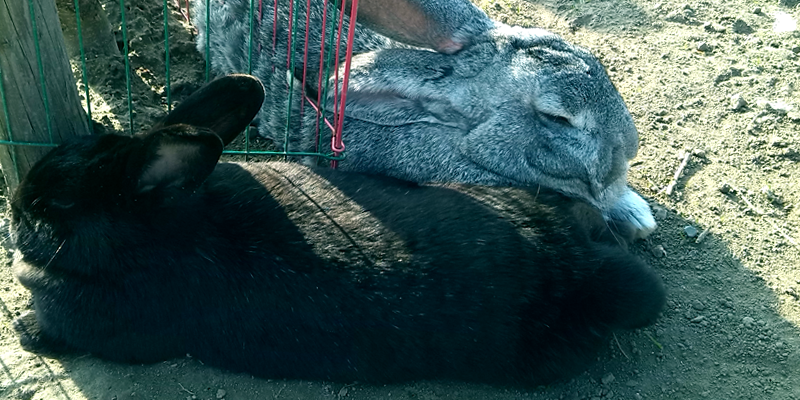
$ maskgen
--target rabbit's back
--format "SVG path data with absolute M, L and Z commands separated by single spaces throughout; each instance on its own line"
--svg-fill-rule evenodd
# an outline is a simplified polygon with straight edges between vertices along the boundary
M 432 376 L 459 379 L 524 382 L 549 380 L 572 374 L 587 365 L 613 329 L 638 327 L 654 322 L 665 298 L 660 279 L 650 268 L 619 246 L 615 236 L 605 242 L 593 238 L 592 233 L 607 226 L 600 213 L 590 206 L 545 189 L 523 189 L 458 185 L 444 187 L 419 185 L 390 178 L 312 169 L 289 163 L 268 163 L 220 166 L 219 185 L 230 185 L 232 176 L 254 177 L 259 186 L 269 187 L 269 194 L 288 217 L 282 222 L 269 217 L 287 241 L 272 236 L 273 245 L 282 249 L 281 257 L 297 272 L 316 264 L 316 270 L 330 272 L 333 284 L 317 290 L 331 296 L 311 302 L 335 301 L 342 305 L 323 315 L 335 315 L 341 326 L 328 320 L 328 332 L 355 332 L 347 341 L 352 350 L 346 362 L 356 364 L 340 378 L 379 381 L 421 379 Z M 258 218 L 251 220 L 254 231 L 268 223 Z M 497 365 L 475 372 L 472 365 Z M 311 335 L 300 341 L 324 341 Z M 258 190 L 237 191 L 259 196 Z

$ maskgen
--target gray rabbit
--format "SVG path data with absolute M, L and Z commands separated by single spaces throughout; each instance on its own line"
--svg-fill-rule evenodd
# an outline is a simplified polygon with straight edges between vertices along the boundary
M 642 238 L 656 228 L 648 203 L 627 186 L 628 161 L 637 154 L 638 132 L 624 102 L 599 61 L 587 51 L 564 41 L 561 37 L 545 30 L 511 27 L 492 20 L 469 2 L 458 0 L 404 0 L 376 6 L 379 2 L 364 2 L 364 20 L 379 31 L 405 43 L 386 38 L 357 24 L 343 130 L 346 158 L 338 166 L 346 170 L 377 173 L 417 182 L 456 182 L 489 185 L 548 186 L 597 206 L 609 222 L 621 221 L 633 224 Z M 279 12 L 274 53 L 271 6 L 255 16 L 254 45 L 252 72 L 266 83 L 269 94 L 256 120 L 260 133 L 291 151 L 315 151 L 320 134 L 318 118 L 310 107 L 301 107 L 302 92 L 316 100 L 321 70 L 319 66 L 322 1 L 311 2 L 309 59 L 304 66 L 302 34 L 295 37 L 295 64 L 287 66 L 287 5 L 284 0 Z M 207 39 L 211 68 L 220 73 L 248 71 L 249 0 L 212 0 L 209 12 L 209 39 L 205 38 L 205 4 L 196 1 L 195 20 L 199 30 L 198 47 L 204 53 Z M 295 5 L 298 32 L 305 31 L 305 1 Z M 322 102 L 325 110 L 332 110 L 336 91 L 328 90 Z M 343 84 L 329 71 L 331 87 Z M 339 11 L 328 5 L 328 20 Z M 390 23 L 393 10 L 401 22 Z M 291 100 L 292 120 L 286 117 Z M 410 45 L 429 47 L 438 52 Z

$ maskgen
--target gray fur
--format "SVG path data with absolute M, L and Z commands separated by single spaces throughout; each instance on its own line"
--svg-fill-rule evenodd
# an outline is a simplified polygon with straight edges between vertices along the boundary
M 342 169 L 383 174 L 417 182 L 457 182 L 487 185 L 546 186 L 585 200 L 602 210 L 607 219 L 620 219 L 634 224 L 643 238 L 657 227 L 646 201 L 627 187 L 628 160 L 637 155 L 638 133 L 627 107 L 597 58 L 586 51 L 545 30 L 514 27 L 492 21 L 470 3 L 450 1 L 407 0 L 429 15 L 430 20 L 441 21 L 448 11 L 456 17 L 450 26 L 435 28 L 427 47 L 441 49 L 441 32 L 453 32 L 452 43 L 470 44 L 452 55 L 404 45 L 357 25 L 343 134 L 347 158 L 338 164 Z M 246 0 L 225 0 L 225 6 L 211 8 L 211 63 L 214 70 L 223 73 L 246 71 L 246 9 L 233 9 L 250 3 Z M 260 133 L 283 146 L 288 96 L 285 62 L 286 43 L 277 43 L 283 61 L 270 60 L 262 48 L 252 70 L 267 86 L 267 99 L 256 120 Z M 302 82 L 293 81 L 293 119 L 288 126 L 288 151 L 315 151 L 317 119 L 310 107 L 305 107 L 301 122 L 300 101 Z M 271 7 L 265 13 L 265 25 L 254 34 L 257 43 L 272 43 Z M 312 3 L 311 38 L 319 38 L 321 2 Z M 310 45 L 310 59 L 318 58 L 319 43 Z M 327 110 L 333 107 L 333 90 L 324 101 Z M 306 66 L 316 81 L 318 66 Z M 197 46 L 203 51 L 204 40 L 201 32 Z M 203 7 L 193 13 L 198 23 Z M 279 14 L 279 22 L 286 19 L 286 14 Z M 306 87 L 317 87 L 307 79 Z M 397 25 L 383 31 L 397 31 Z

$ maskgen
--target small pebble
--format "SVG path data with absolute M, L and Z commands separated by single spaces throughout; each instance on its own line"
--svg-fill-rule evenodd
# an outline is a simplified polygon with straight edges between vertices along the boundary
M 661 207 L 655 207 L 653 208 L 655 217 L 659 220 L 664 220 L 667 216 L 667 210 Z
M 748 327 L 754 324 L 755 322 L 755 320 L 753 318 L 749 317 L 744 317 L 742 320 L 743 324 Z
M 226 391 L 223 389 L 218 389 L 218 391 L 216 393 L 216 399 L 221 399 L 225 397 L 226 395 Z
M 761 7 L 755 7 L 752 11 L 753 14 L 759 15 L 763 12 L 762 11 Z
M 698 300 L 694 300 L 692 303 L 692 308 L 694 308 L 696 310 L 701 311 L 705 309 L 705 305 L 700 301 Z
M 573 392 L 566 395 L 568 396 L 563 399 L 565 400 L 581 400 L 581 396 L 577 393 L 579 392 Z
M 698 316 L 690 320 L 690 322 L 695 323 L 700 323 L 704 321 L 705 319 L 705 317 L 703 316 Z
M 744 99 L 741 94 L 734 94 L 731 98 L 731 106 L 730 106 L 732 110 L 736 111 L 744 109 L 747 105 L 747 103 Z
M 662 245 L 655 245 L 651 250 L 652 255 L 657 258 L 662 258 L 666 256 L 667 254 L 665 250 Z
M 712 48 L 707 42 L 703 41 L 698 43 L 697 42 L 696 49 L 699 51 L 704 52 L 708 52 L 712 50 Z
M 609 374 L 604 375 L 601 379 L 602 384 L 606 385 L 611 383 L 615 380 L 615 376 L 611 373 L 607 373 Z
M 754 31 L 744 20 L 740 19 L 736 19 L 733 23 L 733 31 L 738 34 L 749 34 L 754 32 Z
M 691 226 L 685 226 L 683 230 L 686 235 L 691 238 L 695 237 L 698 235 L 698 231 L 695 227 Z
M 723 33 L 726 31 L 726 28 L 720 25 L 712 23 L 713 22 L 707 22 L 703 24 L 703 28 L 708 32 Z
M 684 13 L 677 11 L 672 11 L 667 15 L 665 19 L 668 21 L 680 23 L 684 23 L 688 22 L 688 20 Z
M 786 115 L 792 108 L 792 106 L 784 102 L 780 101 L 769 101 L 771 102 L 766 102 L 765 107 L 766 110 L 779 115 Z
M 732 301 L 727 300 L 723 300 L 720 302 L 722 306 L 723 306 L 730 309 L 734 309 L 734 305 Z
M 731 77 L 729 70 L 718 75 L 717 76 L 714 80 L 715 83 L 720 83 L 729 80 Z
M 572 392 L 566 395 L 565 400 L 579 400 L 581 399 L 580 395 L 576 392 Z

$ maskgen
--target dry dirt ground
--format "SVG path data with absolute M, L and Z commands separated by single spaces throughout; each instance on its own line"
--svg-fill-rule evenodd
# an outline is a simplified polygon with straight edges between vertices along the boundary
M 221 372 L 189 357 L 151 365 L 118 365 L 85 355 L 58 359 L 43 358 L 21 350 L 10 322 L 27 308 L 28 293 L 11 277 L 7 259 L 0 268 L 0 398 L 17 399 L 375 399 L 800 399 L 800 184 L 800 96 L 800 36 L 794 24 L 800 17 L 796 1 L 711 0 L 682 3 L 633 0 L 481 0 L 480 5 L 498 19 L 511 24 L 544 27 L 590 49 L 601 58 L 626 101 L 640 130 L 641 145 L 631 171 L 631 185 L 651 201 L 660 229 L 634 247 L 663 277 L 669 290 L 669 304 L 657 324 L 647 329 L 615 336 L 589 371 L 567 382 L 526 390 L 446 382 L 424 382 L 387 386 L 256 379 L 246 375 Z M 129 0 L 129 10 L 136 131 L 165 111 L 160 4 Z M 126 128 L 129 119 L 124 100 L 124 77 L 119 57 L 90 63 L 96 118 L 106 125 Z M 190 35 L 173 8 L 173 88 L 179 101 L 181 85 L 203 81 L 202 60 L 194 51 Z M 668 194 L 674 175 L 684 161 L 685 167 Z

